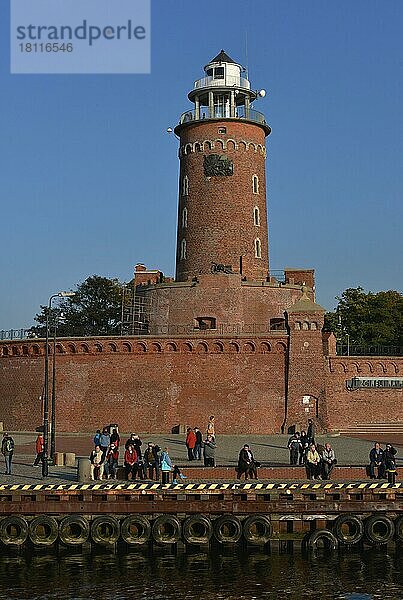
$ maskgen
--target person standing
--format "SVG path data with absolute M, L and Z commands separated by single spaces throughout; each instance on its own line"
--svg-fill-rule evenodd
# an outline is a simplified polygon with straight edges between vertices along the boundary
M 101 434 L 101 430 L 99 429 L 97 429 L 95 434 L 93 438 L 94 447 L 100 445 Z
M 216 444 L 213 435 L 208 435 L 206 440 L 203 443 L 203 447 L 204 467 L 215 467 L 215 456 Z
M 12 475 L 12 463 L 14 448 L 15 445 L 12 436 L 5 432 L 3 436 L 1 451 L 4 456 L 5 460 L 5 475 Z
M 195 427 L 194 430 L 196 438 L 196 441 L 194 449 L 194 459 L 197 460 L 201 460 L 202 454 L 202 434 L 198 427 Z
M 330 479 L 330 475 L 336 463 L 336 459 L 334 450 L 332 449 L 330 443 L 325 443 L 325 445 L 321 455 L 322 475 L 323 479 L 327 480 Z
M 166 447 L 162 453 L 161 456 L 161 464 L 162 480 L 162 484 L 168 484 L 169 482 L 170 473 L 172 469 L 172 463 L 171 459 L 169 455 L 169 449 Z
M 296 432 L 289 438 L 287 446 L 290 452 L 290 465 L 297 465 L 301 446 L 302 446 L 299 432 Z
M 39 463 L 41 463 L 43 459 L 44 447 L 44 438 L 42 433 L 39 433 L 36 440 L 36 457 L 33 464 L 34 467 L 39 467 Z
M 308 419 L 307 434 L 306 433 L 308 440 L 308 445 L 311 446 L 311 444 L 315 444 L 315 426 L 312 419 Z
M 301 431 L 300 439 L 301 443 L 299 451 L 299 465 L 304 465 L 306 461 L 306 456 L 308 449 L 309 445 L 308 442 L 308 438 L 305 430 Z
M 99 445 L 105 460 L 106 453 L 110 444 L 110 436 L 108 430 L 109 429 L 105 427 L 102 432 L 100 439 Z
M 396 479 L 396 475 L 397 471 L 396 466 L 395 455 L 397 454 L 397 450 L 390 444 L 386 444 L 384 453 L 383 457 L 384 467 L 384 471 L 388 479 L 388 483 L 394 484 Z
M 208 437 L 209 435 L 215 438 L 215 417 L 210 415 L 207 427 L 206 436 Z
M 196 443 L 196 435 L 192 429 L 188 427 L 187 429 L 186 444 L 188 455 L 188 460 L 190 461 L 194 460 L 194 450 Z
M 116 448 L 119 448 L 120 444 L 120 438 L 117 428 L 113 428 L 110 438 L 110 443 L 116 444 L 115 445 Z

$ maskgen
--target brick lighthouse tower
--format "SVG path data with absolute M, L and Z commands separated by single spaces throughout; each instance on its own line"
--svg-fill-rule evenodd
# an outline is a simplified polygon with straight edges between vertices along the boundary
M 252 102 L 265 93 L 253 91 L 241 65 L 235 62 L 223 50 L 204 67 L 205 76 L 196 81 L 188 96 L 195 107 L 182 115 L 175 131 L 180 140 L 180 169 L 176 269 L 176 281 L 184 281 L 211 273 L 217 268 L 239 274 L 246 280 L 265 281 L 269 271 L 265 170 L 265 139 L 271 131 L 262 114 L 253 109 Z

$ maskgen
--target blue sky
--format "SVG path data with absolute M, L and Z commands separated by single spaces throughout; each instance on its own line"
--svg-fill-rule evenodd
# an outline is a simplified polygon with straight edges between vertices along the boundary
M 136 261 L 169 274 L 174 274 L 178 162 L 176 140 L 165 132 L 188 106 L 187 94 L 209 60 L 224 48 L 231 57 L 245 64 L 245 38 L 247 33 L 250 78 L 255 89 L 265 88 L 269 93 L 254 106 L 264 113 L 273 130 L 269 139 L 267 166 L 271 268 L 306 267 L 316 269 L 318 301 L 328 310 L 335 306 L 334 297 L 348 287 L 363 286 L 366 290 L 402 289 L 402 147 L 403 3 L 399 0 L 362 0 L 333 2 L 325 0 L 265 0 L 197 3 L 181 0 L 152 2 L 152 70 L 150 75 L 9 75 L 9 15 L 8 2 L 0 2 L 0 152 L 1 254 L 0 330 L 29 326 L 38 308 L 52 293 L 73 287 L 92 273 L 129 281 Z

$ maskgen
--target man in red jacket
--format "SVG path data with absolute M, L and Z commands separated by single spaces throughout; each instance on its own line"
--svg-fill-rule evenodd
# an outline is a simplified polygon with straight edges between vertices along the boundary
M 33 464 L 34 467 L 39 467 L 39 463 L 42 462 L 43 458 L 44 446 L 44 439 L 43 434 L 39 433 L 36 440 L 36 452 L 37 454 Z
M 195 460 L 194 459 L 194 448 L 196 444 L 196 435 L 192 429 L 187 427 L 186 445 L 188 452 L 188 457 L 189 461 Z

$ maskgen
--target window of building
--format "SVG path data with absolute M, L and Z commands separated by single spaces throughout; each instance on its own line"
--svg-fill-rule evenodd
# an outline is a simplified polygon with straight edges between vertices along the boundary
M 224 79 L 224 67 L 215 67 L 214 72 L 214 79 Z
M 203 331 L 204 330 L 209 330 L 216 329 L 216 318 L 212 317 L 197 317 L 194 321 L 194 329 L 197 330 Z
M 253 216 L 254 214 L 254 225 L 256 226 L 260 226 L 260 212 L 258 207 L 254 207 Z
M 186 240 L 184 239 L 183 238 L 181 242 L 180 253 L 180 259 L 182 260 L 186 259 L 187 255 Z
M 256 238 L 255 241 L 255 257 L 257 258 L 261 258 L 261 242 L 259 238 Z
M 253 187 L 253 193 L 255 194 L 259 194 L 259 180 L 257 175 L 253 175 L 252 181 Z
M 226 127 L 221 127 L 219 128 L 218 129 L 218 133 L 221 134 L 226 134 L 227 130 Z
M 183 179 L 182 186 L 182 193 L 184 196 L 188 196 L 189 192 L 189 180 L 187 175 L 185 175 Z
M 182 211 L 182 228 L 187 228 L 187 222 L 188 212 L 186 207 L 184 207 Z
M 270 331 L 284 331 L 286 328 L 285 323 L 285 319 L 283 318 L 274 318 L 270 319 Z

